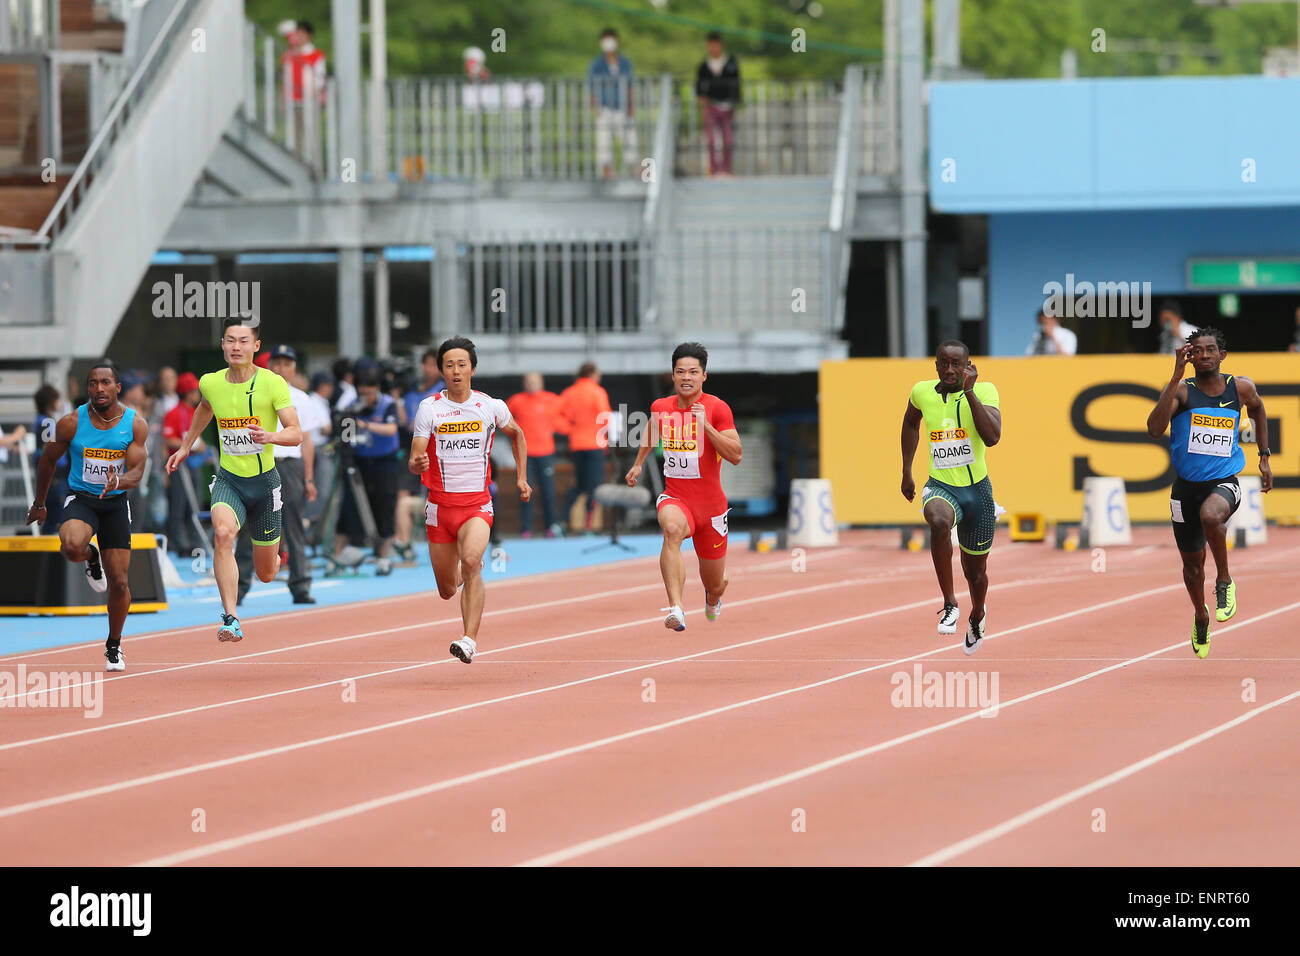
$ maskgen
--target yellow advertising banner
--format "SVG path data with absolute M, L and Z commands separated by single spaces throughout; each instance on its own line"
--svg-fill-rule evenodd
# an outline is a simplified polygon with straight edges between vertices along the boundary
M 1171 355 L 1106 356 L 974 358 L 981 381 L 994 383 L 999 392 L 1003 423 L 1001 442 L 987 451 L 986 461 L 996 501 L 1010 512 L 1038 512 L 1050 521 L 1077 521 L 1081 519 L 1083 478 L 1094 475 L 1124 478 L 1131 521 L 1168 521 L 1169 491 L 1173 479 L 1168 434 L 1153 440 L 1146 434 L 1146 420 L 1175 366 Z M 929 473 L 928 437 L 922 432 L 911 471 L 919 493 L 911 503 L 899 491 L 902 474 L 900 432 L 910 390 L 917 381 L 937 378 L 933 359 L 854 359 L 821 363 L 819 387 L 821 477 L 831 479 L 836 520 L 856 524 L 921 524 L 919 491 Z M 1269 519 L 1300 517 L 1300 355 L 1292 353 L 1228 353 L 1222 371 L 1254 380 L 1266 407 L 1275 487 L 1262 501 Z M 1244 475 L 1258 475 L 1255 446 L 1247 443 Z

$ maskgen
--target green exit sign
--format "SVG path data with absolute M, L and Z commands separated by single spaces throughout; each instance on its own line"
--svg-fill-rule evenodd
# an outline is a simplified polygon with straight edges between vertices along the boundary
M 1187 264 L 1187 284 L 1190 289 L 1227 289 L 1238 290 L 1261 289 L 1300 289 L 1300 258 L 1294 259 L 1188 259 Z

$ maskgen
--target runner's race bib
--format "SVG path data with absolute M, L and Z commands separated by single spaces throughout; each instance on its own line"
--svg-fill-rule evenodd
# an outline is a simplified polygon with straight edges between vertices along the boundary
M 106 485 L 109 473 L 116 473 L 119 479 L 125 474 L 125 449 L 84 448 L 82 460 L 82 481 L 88 484 Z
M 1198 413 L 1192 413 L 1187 452 L 1218 457 L 1230 457 L 1233 445 L 1233 433 L 1236 427 L 1235 418 Z
M 250 433 L 252 427 L 261 425 L 260 419 L 255 417 L 218 419 L 218 425 L 222 455 L 242 455 L 259 454 L 264 450 L 264 445 L 253 440 Z
M 930 448 L 933 468 L 937 470 L 970 465 L 975 463 L 974 451 L 966 427 L 954 427 L 941 430 L 932 430 L 929 434 Z
M 663 445 L 664 449 L 663 472 L 665 478 L 698 479 L 700 474 L 698 443 L 692 440 L 665 441 Z

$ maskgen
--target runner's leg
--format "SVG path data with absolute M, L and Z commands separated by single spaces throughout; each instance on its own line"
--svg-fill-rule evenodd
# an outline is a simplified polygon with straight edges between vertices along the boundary
M 936 496 L 926 503 L 923 513 L 931 532 L 931 554 L 938 581 L 946 604 L 957 605 L 953 582 L 951 533 L 956 511 L 947 499 Z
M 128 614 L 131 600 L 128 578 L 131 550 L 122 548 L 114 548 L 101 551 L 101 558 L 108 585 L 108 591 L 109 643 L 120 643 L 124 623 Z
M 658 509 L 658 521 L 663 532 L 663 542 L 660 558 L 660 567 L 667 594 L 669 607 L 681 607 L 685 580 L 685 567 L 681 552 L 682 543 L 690 532 L 690 526 L 687 516 L 677 503 L 668 503 Z
M 482 558 L 490 537 L 490 528 L 486 520 L 476 516 L 466 520 L 459 530 L 457 545 L 460 558 L 460 574 L 464 584 L 461 596 L 461 610 L 465 636 L 476 640 L 484 605 L 484 583 L 482 577 Z

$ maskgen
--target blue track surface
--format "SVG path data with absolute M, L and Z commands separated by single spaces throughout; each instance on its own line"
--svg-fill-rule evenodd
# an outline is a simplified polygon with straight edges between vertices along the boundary
M 504 543 L 508 560 L 494 563 L 489 557 L 483 574 L 487 582 L 658 554 L 663 539 L 658 535 L 620 535 L 620 542 L 633 548 L 632 552 L 608 546 L 608 539 L 597 536 L 559 539 L 508 540 Z M 437 593 L 425 543 L 417 543 L 417 566 L 395 568 L 388 577 L 375 577 L 373 564 L 366 563 L 357 573 L 323 578 L 318 571 L 311 590 L 318 607 L 421 593 Z M 62 617 L 50 616 L 0 617 L 0 653 L 9 654 L 106 638 L 106 614 Z M 220 604 L 215 583 L 168 590 L 168 611 L 130 615 L 124 627 L 124 636 L 211 623 L 214 631 L 219 624 Z M 280 580 L 267 584 L 256 581 L 239 610 L 241 619 L 248 620 L 261 616 L 306 607 L 292 604 L 282 570 Z M 183 579 L 190 585 L 202 578 L 182 559 L 173 559 Z

